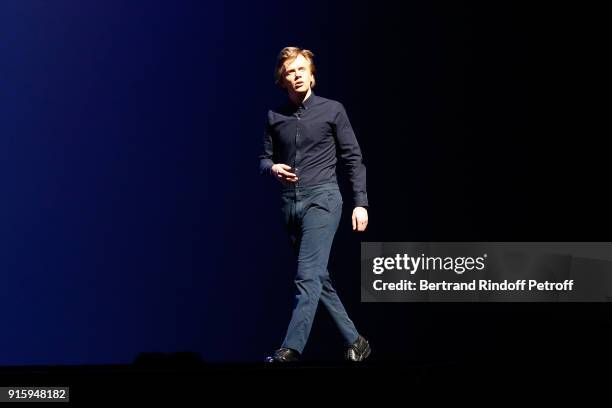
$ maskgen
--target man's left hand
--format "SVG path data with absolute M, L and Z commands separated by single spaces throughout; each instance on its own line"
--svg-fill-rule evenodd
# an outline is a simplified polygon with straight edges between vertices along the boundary
M 352 224 L 353 230 L 360 231 L 365 231 L 368 223 L 368 214 L 367 210 L 363 207 L 355 207 L 352 214 Z

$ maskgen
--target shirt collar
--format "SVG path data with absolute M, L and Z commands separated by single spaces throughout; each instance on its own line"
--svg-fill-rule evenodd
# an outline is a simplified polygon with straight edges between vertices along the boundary
M 308 109 L 312 107 L 313 106 L 315 102 L 316 96 L 312 90 L 311 91 L 311 95 L 304 101 L 299 105 L 295 105 L 291 100 L 288 101 L 289 105 L 290 106 L 294 109 L 299 109 L 297 108 L 303 107 L 304 109 Z
M 311 88 L 311 94 L 304 102 L 303 100 L 302 106 L 306 109 L 308 109 L 312 107 L 315 101 L 316 96 L 312 90 Z

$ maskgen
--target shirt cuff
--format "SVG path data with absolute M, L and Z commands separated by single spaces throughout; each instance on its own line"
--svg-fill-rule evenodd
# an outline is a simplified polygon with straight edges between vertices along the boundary
M 267 175 L 271 174 L 271 169 L 274 164 L 272 160 L 268 159 L 262 159 L 260 163 L 260 175 L 267 174 Z
M 367 195 L 368 194 L 364 192 L 360 192 L 355 194 L 353 198 L 354 206 L 357 207 L 369 207 Z

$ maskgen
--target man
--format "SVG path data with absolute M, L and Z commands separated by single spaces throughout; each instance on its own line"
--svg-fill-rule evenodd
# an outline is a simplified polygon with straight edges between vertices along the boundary
M 267 363 L 298 361 L 308 338 L 319 299 L 328 310 L 346 342 L 346 360 L 361 361 L 368 357 L 371 351 L 369 344 L 357 331 L 332 285 L 327 266 L 333 239 L 340 220 L 343 200 L 338 187 L 336 175 L 337 152 L 346 169 L 353 189 L 352 229 L 356 231 L 365 231 L 368 221 L 366 183 L 366 171 L 359 146 L 343 105 L 338 102 L 315 95 L 312 90 L 315 84 L 315 68 L 311 51 L 294 47 L 285 47 L 279 54 L 276 70 L 276 83 L 287 92 L 288 100 L 281 108 L 268 111 L 263 151 L 260 157 L 260 170 L 262 174 L 270 174 L 282 184 L 282 213 L 296 255 L 298 264 L 295 284 L 297 289 L 296 302 L 285 338 L 280 349 L 266 359 Z

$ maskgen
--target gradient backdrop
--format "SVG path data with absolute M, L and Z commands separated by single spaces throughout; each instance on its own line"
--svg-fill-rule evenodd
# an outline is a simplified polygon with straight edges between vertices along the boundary
M 408 1 L 402 3 L 335 1 L 132 1 L 5 0 L 0 3 L 0 322 L 0 365 L 130 363 L 141 352 L 194 351 L 208 361 L 258 361 L 280 345 L 291 313 L 294 269 L 282 225 L 276 181 L 258 175 L 258 155 L 266 110 L 284 99 L 272 82 L 276 55 L 283 46 L 296 45 L 314 50 L 318 70 L 316 94 L 344 102 L 360 143 L 368 171 L 371 225 L 365 234 L 350 231 L 350 197 L 344 184 L 345 207 L 330 266 L 338 290 L 359 330 L 370 339 L 379 360 L 449 361 L 480 356 L 497 357 L 508 351 L 590 347 L 610 331 L 609 304 L 361 304 L 359 298 L 359 241 L 610 241 L 607 157 L 598 140 L 610 134 L 594 123 L 606 111 L 589 93 L 597 83 L 587 72 L 592 67 L 582 39 L 592 35 L 571 28 L 585 21 L 582 14 L 543 5 L 537 10 L 509 2 Z M 320 309 L 304 357 L 315 360 L 341 357 L 341 339 L 324 310 Z

